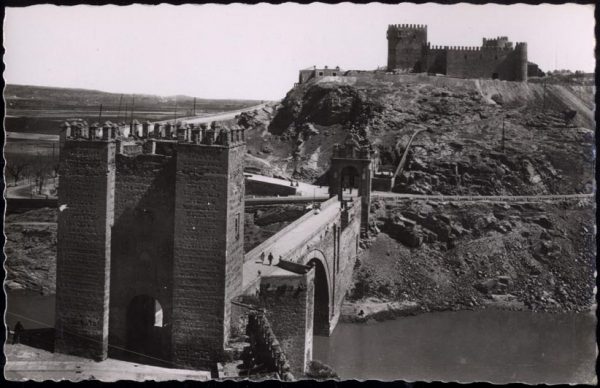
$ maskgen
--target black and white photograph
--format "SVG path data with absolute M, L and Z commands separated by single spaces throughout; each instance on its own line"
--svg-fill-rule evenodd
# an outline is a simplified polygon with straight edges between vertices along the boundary
M 595 69 L 597 57 L 594 4 L 281 3 L 235 4 L 24 5 L 13 2 L 4 14 L 4 291 L 6 298 L 3 374 L 8 381 L 321 381 L 486 382 L 494 384 L 597 384 Z

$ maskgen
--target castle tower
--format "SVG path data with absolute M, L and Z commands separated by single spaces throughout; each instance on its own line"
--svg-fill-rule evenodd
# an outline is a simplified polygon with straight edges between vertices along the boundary
M 89 128 L 84 124 L 80 131 L 69 133 L 60 154 L 60 171 L 58 231 L 56 290 L 56 351 L 99 360 L 107 358 L 108 342 L 110 268 L 111 255 L 110 244 L 113 219 L 115 172 L 115 148 L 114 133 L 101 127 Z
M 423 71 L 425 66 L 423 62 L 427 47 L 427 26 L 423 25 L 412 25 L 402 24 L 400 25 L 389 25 L 387 30 L 388 48 L 388 61 L 387 68 L 389 72 L 398 69 L 409 71 Z
M 174 230 L 172 360 L 177 368 L 198 368 L 213 367 L 223 351 L 228 338 L 232 299 L 241 293 L 243 258 L 244 189 L 243 158 L 246 151 L 243 130 L 219 131 L 214 127 L 201 139 L 201 144 L 178 142 L 177 147 Z
M 527 81 L 528 77 L 527 72 L 528 64 L 527 43 L 521 42 L 516 44 L 514 52 L 515 56 L 514 69 L 515 73 L 514 78 L 515 81 Z

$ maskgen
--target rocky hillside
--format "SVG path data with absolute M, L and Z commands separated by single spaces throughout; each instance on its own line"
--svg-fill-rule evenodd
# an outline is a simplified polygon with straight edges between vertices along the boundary
M 590 192 L 593 185 L 594 154 L 593 86 L 521 83 L 492 80 L 468 80 L 418 75 L 400 75 L 371 74 L 358 77 L 346 77 L 333 82 L 332 78 L 299 85 L 291 89 L 280 105 L 257 112 L 240 115 L 238 123 L 248 128 L 250 159 L 264 172 L 314 182 L 327 171 L 333 143 L 343 142 L 349 132 L 373 145 L 379 152 L 379 161 L 384 168 L 395 169 L 409 139 L 416 130 L 423 130 L 416 136 L 411 148 L 407 165 L 396 181 L 395 191 L 415 193 L 462 194 L 542 194 Z
M 388 200 L 376 200 L 372 205 L 375 237 L 367 241 L 354 274 L 355 283 L 350 299 L 368 306 L 371 299 L 419 306 L 421 310 L 435 310 L 473 308 L 496 302 L 505 307 L 555 311 L 588 310 L 594 299 L 595 244 L 593 231 L 595 204 L 592 199 L 555 202 L 515 203 L 447 202 L 423 201 L 392 201 Z

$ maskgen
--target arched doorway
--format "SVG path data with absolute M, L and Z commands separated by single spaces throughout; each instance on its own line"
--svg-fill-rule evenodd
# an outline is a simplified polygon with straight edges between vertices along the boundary
M 354 166 L 346 166 L 341 170 L 340 181 L 341 186 L 340 190 L 341 190 L 345 193 L 349 192 L 353 194 L 355 193 L 358 194 L 358 192 L 360 181 L 359 173 Z
M 132 357 L 138 359 L 142 362 L 151 363 L 157 363 L 152 359 L 162 359 L 163 341 L 162 342 L 163 330 L 163 311 L 162 307 L 158 301 L 152 297 L 147 295 L 138 295 L 131 300 L 127 309 L 127 348 L 131 353 Z M 147 361 L 144 356 L 148 357 Z
M 329 336 L 329 289 L 326 271 L 322 262 L 317 259 L 311 259 L 307 265 L 315 268 L 315 278 L 314 282 L 315 286 L 314 299 L 313 331 L 313 335 L 320 335 Z

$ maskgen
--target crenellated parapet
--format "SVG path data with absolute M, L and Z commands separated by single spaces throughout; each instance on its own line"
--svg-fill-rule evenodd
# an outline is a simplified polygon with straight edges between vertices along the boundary
M 109 121 L 101 125 L 97 123 L 89 125 L 86 121 L 78 119 L 63 123 L 61 127 L 65 134 L 66 140 L 72 140 L 83 141 L 87 140 L 98 141 L 118 140 L 123 142 L 134 141 L 158 140 L 207 145 L 222 146 L 234 146 L 245 142 L 245 129 L 240 127 L 224 128 L 218 122 L 213 122 L 209 125 L 205 124 L 189 124 L 182 122 L 152 123 L 148 121 L 141 123 L 136 120 L 132 121 L 129 126 L 120 126 Z
M 357 159 L 370 160 L 372 156 L 372 150 L 368 147 L 359 145 L 353 142 L 347 142 L 344 144 L 334 144 L 333 149 L 332 158 L 345 159 Z
M 388 25 L 388 33 L 391 32 L 405 30 L 427 30 L 427 25 L 423 24 L 390 24 L 392 25 Z

